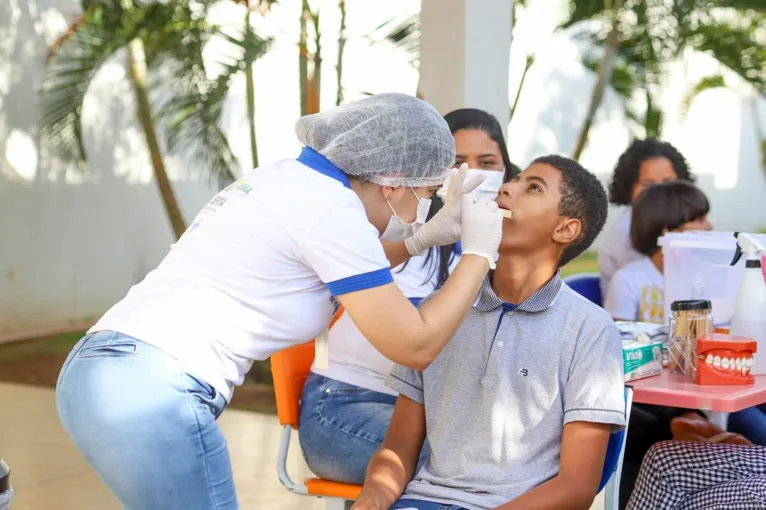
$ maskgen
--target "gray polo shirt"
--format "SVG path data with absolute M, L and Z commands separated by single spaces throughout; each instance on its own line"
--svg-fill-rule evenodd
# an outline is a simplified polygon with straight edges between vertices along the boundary
M 580 421 L 610 424 L 616 429 L 624 426 L 624 390 L 621 339 L 613 321 L 605 311 L 580 296 L 561 281 L 559 273 L 530 298 L 518 306 L 503 303 L 492 290 L 490 274 L 462 325 L 434 362 L 423 373 L 396 364 L 387 382 L 391 388 L 425 406 L 430 456 L 408 485 L 403 497 L 457 505 L 473 510 L 490 509 L 510 501 L 558 474 L 563 427 L 567 422 Z

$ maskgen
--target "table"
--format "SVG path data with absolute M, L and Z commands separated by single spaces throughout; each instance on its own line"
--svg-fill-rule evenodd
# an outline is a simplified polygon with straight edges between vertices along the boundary
M 633 402 L 701 410 L 706 411 L 713 422 L 725 429 L 728 421 L 728 413 L 739 411 L 750 407 L 766 403 L 766 376 L 755 376 L 755 383 L 751 385 L 714 386 L 694 384 L 681 374 L 676 374 L 665 368 L 662 374 L 655 376 L 626 383 L 634 388 Z

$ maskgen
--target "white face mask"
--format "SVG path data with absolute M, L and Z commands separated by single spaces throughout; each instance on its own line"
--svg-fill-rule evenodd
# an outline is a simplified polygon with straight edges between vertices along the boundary
M 418 228 L 426 222 L 431 205 L 431 199 L 420 198 L 411 187 L 410 189 L 418 200 L 418 204 L 416 218 L 413 223 L 408 223 L 404 221 L 397 215 L 389 200 L 388 204 L 393 213 L 386 228 L 380 237 L 381 241 L 392 242 L 402 241 L 412 236 Z
M 495 170 L 481 170 L 469 169 L 466 178 L 466 182 L 476 175 L 484 175 L 486 179 L 471 193 L 479 199 L 485 199 L 494 200 L 497 196 L 501 186 L 503 185 L 504 172 Z
M 468 169 L 465 182 L 469 181 L 474 177 L 482 174 L 485 178 L 477 188 L 470 193 L 478 199 L 487 199 L 492 200 L 496 198 L 500 188 L 503 185 L 504 171 L 494 170 Z M 436 194 L 441 198 L 445 197 L 447 191 L 446 187 L 442 187 Z

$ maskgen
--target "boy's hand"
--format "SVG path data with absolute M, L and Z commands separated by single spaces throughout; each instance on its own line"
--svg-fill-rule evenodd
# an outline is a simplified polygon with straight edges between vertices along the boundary
M 351 510 L 383 510 L 379 504 L 376 500 L 369 496 L 362 495 L 356 500 L 354 504 L 351 508 Z

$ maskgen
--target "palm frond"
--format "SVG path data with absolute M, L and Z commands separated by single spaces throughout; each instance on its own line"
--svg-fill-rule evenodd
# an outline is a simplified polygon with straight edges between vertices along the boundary
M 48 58 L 40 94 L 38 125 L 41 145 L 44 151 L 67 162 L 77 162 L 81 166 L 85 164 L 87 157 L 83 143 L 81 118 L 83 101 L 89 85 L 99 68 L 120 48 L 133 38 L 138 28 L 134 18 L 125 14 L 121 9 L 108 8 L 103 5 L 95 5 L 83 14 L 54 45 Z
M 235 180 L 239 169 L 239 165 L 220 126 L 224 102 L 234 77 L 269 50 L 272 40 L 260 37 L 248 28 L 240 38 L 219 31 L 215 33 L 229 44 L 218 62 L 221 71 L 216 78 L 210 79 L 202 56 L 201 45 L 194 44 L 195 50 L 190 49 L 186 58 L 180 59 L 168 54 L 154 64 L 163 68 L 162 79 L 170 91 L 160 106 L 159 116 L 166 125 L 168 147 L 171 152 L 184 154 L 200 164 L 222 186 Z
M 702 24 L 694 28 L 690 34 L 690 44 L 696 50 L 710 55 L 734 72 L 751 85 L 762 95 L 766 94 L 766 44 L 759 40 L 756 36 L 766 30 L 766 17 L 754 17 L 749 23 L 743 24 L 716 22 Z
M 419 12 L 405 17 L 395 17 L 388 20 L 378 26 L 373 32 L 375 36 L 399 49 L 403 50 L 408 56 L 411 65 L 417 67 L 419 62 L 420 22 L 420 17 Z
M 716 88 L 725 88 L 727 85 L 723 76 L 719 74 L 704 77 L 691 87 L 684 97 L 681 103 L 681 114 L 683 118 L 685 118 L 694 99 L 704 91 Z

